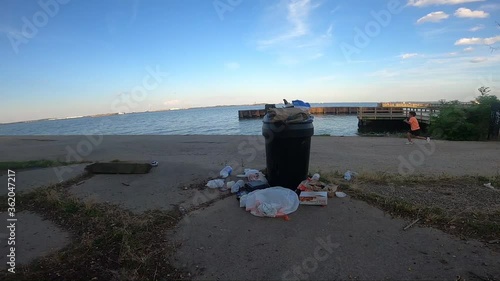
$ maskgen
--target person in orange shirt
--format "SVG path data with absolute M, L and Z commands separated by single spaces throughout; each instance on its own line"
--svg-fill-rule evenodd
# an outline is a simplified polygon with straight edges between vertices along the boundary
M 426 140 L 428 144 L 430 141 L 430 137 L 426 137 L 420 136 L 420 132 L 421 134 L 419 123 L 416 117 L 416 112 L 410 110 L 409 114 L 410 116 L 408 120 L 403 121 L 410 125 L 410 131 L 408 131 L 407 136 L 408 142 L 405 144 L 411 145 L 409 144 L 413 144 L 412 137 L 413 136 L 414 138 Z

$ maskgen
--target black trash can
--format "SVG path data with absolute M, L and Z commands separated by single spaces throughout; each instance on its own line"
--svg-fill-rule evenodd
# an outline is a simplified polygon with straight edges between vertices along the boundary
M 312 117 L 304 121 L 295 123 L 277 122 L 273 122 L 268 113 L 264 118 L 263 122 L 262 133 L 266 141 L 266 154 L 267 178 L 271 186 L 280 186 L 296 190 L 301 181 L 306 180 L 309 168 L 309 164 L 311 137 L 314 133 L 313 121 Z

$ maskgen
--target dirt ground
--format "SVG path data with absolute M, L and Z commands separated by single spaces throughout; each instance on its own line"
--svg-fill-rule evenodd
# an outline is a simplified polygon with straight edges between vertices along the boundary
M 234 196 L 202 188 L 207 179 L 216 177 L 223 166 L 230 163 L 238 174 L 245 168 L 265 168 L 265 146 L 262 136 L 105 136 L 101 138 L 85 136 L 48 137 L 0 137 L 0 162 L 45 159 L 64 161 L 109 161 L 116 160 L 142 162 L 158 161 L 160 165 L 147 175 L 96 175 L 59 186 L 20 188 L 20 210 L 42 214 L 48 220 L 30 228 L 29 233 L 42 233 L 57 240 L 57 233 L 68 233 L 73 240 L 64 249 L 40 252 L 45 256 L 21 268 L 26 276 L 54 280 L 149 280 L 189 279 L 200 280 L 245 280 L 264 279 L 297 280 L 366 279 L 449 280 L 500 280 L 500 250 L 484 239 L 495 239 L 494 231 L 499 225 L 499 193 L 483 186 L 486 180 L 498 180 L 500 143 L 458 142 L 434 141 L 429 144 L 422 142 L 412 146 L 404 145 L 405 140 L 398 138 L 312 137 L 310 171 L 320 173 L 324 179 L 334 178 L 350 197 L 330 199 L 327 207 L 301 206 L 288 220 L 255 217 L 240 207 Z M 66 171 L 62 168 L 47 168 L 43 170 L 19 171 L 20 184 L 50 181 L 62 173 L 68 176 L 79 173 L 81 165 Z M 342 175 L 347 169 L 361 173 L 352 182 L 343 181 Z M 402 229 L 417 217 L 423 219 L 408 230 Z M 29 238 L 25 245 L 36 245 L 36 235 Z M 17 280 L 15 276 L 6 276 L 11 280 Z M 48 228 L 54 222 L 58 227 Z

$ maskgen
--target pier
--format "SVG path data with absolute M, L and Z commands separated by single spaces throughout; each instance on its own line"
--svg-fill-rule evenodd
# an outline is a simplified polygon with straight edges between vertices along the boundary
M 438 112 L 438 109 L 434 107 L 363 107 L 359 109 L 358 118 L 361 123 L 362 122 L 382 120 L 402 120 L 408 117 L 410 111 L 414 111 L 416 113 L 416 117 L 420 122 L 428 125 L 431 121 L 431 117 Z
M 426 107 L 422 106 L 416 106 L 408 107 L 408 105 L 401 105 L 405 107 L 396 106 L 384 107 L 361 107 L 358 114 L 358 128 L 361 132 L 394 131 L 403 131 L 408 129 L 408 124 L 402 121 L 409 117 L 409 112 L 413 110 L 416 114 L 416 116 L 422 130 L 426 131 L 431 122 L 431 117 L 438 113 L 439 109 L 437 107 L 430 105 Z
M 408 117 L 410 111 L 415 111 L 417 119 L 424 130 L 430 125 L 431 117 L 439 112 L 439 105 L 434 103 L 393 102 L 381 102 L 375 107 L 310 107 L 310 113 L 314 115 L 357 115 L 358 121 L 358 128 L 362 131 L 406 130 L 408 125 L 402 121 Z M 256 109 L 254 110 L 239 110 L 238 114 L 240 119 L 262 118 L 266 115 L 266 109 Z
M 350 115 L 354 115 L 358 114 L 359 107 L 310 107 L 310 113 L 314 115 Z M 258 109 L 256 110 L 239 110 L 238 114 L 240 119 L 263 118 L 266 113 L 266 109 Z

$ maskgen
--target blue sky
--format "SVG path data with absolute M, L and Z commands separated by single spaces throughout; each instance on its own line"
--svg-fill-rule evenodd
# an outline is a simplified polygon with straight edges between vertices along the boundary
M 376 0 L 372 1 L 350 0 L 337 1 L 319 0 L 93 0 L 46 0 L 34 1 L 0 0 L 0 95 L 2 102 L 0 123 L 43 118 L 74 116 L 122 111 L 126 112 L 211 105 L 261 103 L 278 103 L 283 99 L 300 99 L 311 102 L 424 101 L 444 99 L 469 101 L 475 97 L 480 86 L 489 86 L 496 95 L 500 93 L 500 26 L 500 2 L 488 0 Z M 489 46 L 499 47 L 498 51 L 492 51 Z

